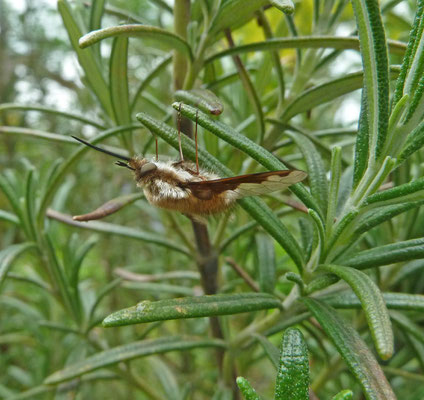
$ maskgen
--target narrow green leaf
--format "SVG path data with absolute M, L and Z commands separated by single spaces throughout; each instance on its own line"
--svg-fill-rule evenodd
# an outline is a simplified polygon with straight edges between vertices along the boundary
M 215 347 L 225 347 L 225 343 L 217 339 L 207 339 L 192 337 L 174 336 L 151 340 L 147 340 L 130 343 L 103 351 L 95 354 L 82 361 L 66 367 L 62 370 L 56 372 L 45 379 L 44 383 L 48 385 L 57 384 L 80 376 L 92 371 L 122 362 L 155 354 L 160 354 L 172 351 L 183 351 L 196 348 Z
M 418 383 L 418 381 L 421 386 L 424 382 L 424 378 L 422 374 L 420 373 L 415 373 L 407 371 L 405 369 L 389 367 L 390 366 L 385 366 L 384 365 L 383 370 L 387 375 L 394 377 L 392 378 L 399 377 L 400 377 L 407 382 L 409 381 L 412 383 Z M 418 389 L 415 393 L 417 393 L 421 398 L 422 391 L 420 394 Z
M 45 246 L 48 259 L 47 268 L 53 282 L 53 286 L 58 292 L 67 312 L 71 314 L 73 318 L 79 321 L 81 314 L 81 305 L 78 300 L 77 296 L 72 293 L 72 288 L 68 284 L 67 278 L 65 274 L 63 266 L 60 262 L 58 256 L 59 252 L 54 246 L 51 236 L 48 232 L 43 232 L 42 237 Z
M 342 169 L 341 162 L 341 146 L 336 146 L 332 148 L 331 167 L 331 172 L 329 192 L 326 223 L 326 228 L 328 232 L 330 232 L 335 218 L 337 208 L 339 193 L 339 189 L 341 178 Z
M 207 89 L 217 91 L 231 84 L 239 82 L 239 77 L 238 72 L 231 72 L 233 73 L 224 74 L 220 76 L 221 77 L 215 79 L 215 78 L 210 82 L 204 85 Z M 250 72 L 255 73 L 257 72 L 257 68 L 246 66 L 246 70 Z M 211 68 L 211 65 L 207 65 L 206 68 Z
M 289 15 L 293 14 L 295 10 L 295 7 L 292 1 L 293 0 L 270 0 L 270 3 L 275 7 L 282 11 L 284 14 Z
M 306 295 L 308 295 L 315 292 L 323 289 L 339 281 L 339 278 L 332 274 L 321 274 L 314 279 L 307 285 L 306 286 L 304 291 Z
M 344 262 L 345 265 L 355 268 L 360 269 L 372 268 L 393 263 L 415 259 L 424 258 L 424 238 L 414 239 L 381 246 L 368 250 L 362 251 L 358 253 Z
M 32 240 L 36 241 L 38 233 L 36 229 L 36 212 L 35 195 L 34 197 L 35 189 L 35 176 L 34 178 L 35 169 L 32 165 L 27 172 L 25 187 L 25 200 L 26 216 L 30 230 L 32 234 Z
M 376 284 L 364 273 L 352 268 L 335 265 L 324 265 L 320 267 L 326 272 L 333 273 L 348 283 L 361 302 L 375 346 L 379 355 L 383 360 L 387 360 L 393 355 L 394 347 L 394 338 L 389 315 L 382 295 Z
M 82 36 L 82 32 L 74 18 L 70 6 L 66 0 L 58 0 L 58 9 L 60 13 L 73 48 L 77 55 L 80 65 L 84 71 L 85 77 L 94 93 L 109 116 L 113 116 L 112 106 L 109 95 L 109 90 L 103 76 L 102 75 L 100 67 L 97 63 L 96 59 L 92 50 L 90 49 L 84 51 L 79 47 L 78 42 L 79 38 Z
M 361 95 L 361 106 L 358 125 L 358 132 L 356 140 L 354 162 L 353 185 L 354 189 L 358 185 L 366 169 L 368 164 L 369 154 L 369 131 L 368 112 L 368 108 L 367 95 L 366 88 L 363 88 Z
M 419 1 L 417 10 L 410 34 L 409 33 L 409 38 L 403 61 L 401 67 L 401 71 L 397 81 L 393 101 L 393 105 L 396 105 L 399 100 L 403 97 L 404 93 L 404 88 L 405 80 L 407 76 L 409 69 L 411 65 L 411 61 L 414 55 L 414 47 L 416 50 L 416 42 L 418 35 L 419 27 L 422 22 L 422 18 L 424 6 L 424 2 Z
M 380 13 L 379 4 L 373 0 L 351 0 L 354 10 L 358 29 L 364 73 L 364 81 L 367 95 L 370 153 L 376 158 L 380 157 L 385 142 L 389 118 L 389 77 L 387 47 L 384 29 Z
M 105 0 L 93 0 L 91 5 L 90 16 L 90 22 L 89 27 L 90 31 L 99 29 L 101 26 L 101 21 L 104 9 L 104 6 Z
M 47 321 L 37 321 L 38 325 L 41 327 L 62 332 L 76 334 L 74 335 L 78 335 L 81 333 L 76 329 L 60 323 L 58 323 Z
M 246 93 L 248 100 L 252 107 L 254 111 L 256 118 L 256 122 L 258 126 L 258 130 L 257 141 L 262 144 L 264 137 L 265 133 L 265 129 L 264 114 L 262 105 L 260 97 L 256 88 L 246 68 L 240 58 L 233 56 L 233 61 L 237 70 L 239 77 L 239 79 Z M 231 31 L 226 31 L 227 40 L 231 46 L 229 47 L 234 47 Z
M 13 395 L 6 397 L 10 400 L 24 400 L 29 399 L 31 400 L 38 397 L 39 399 L 41 394 L 46 394 L 51 391 L 55 390 L 55 388 L 46 386 L 44 385 L 40 385 L 24 391 L 18 394 Z
M 274 244 L 268 235 L 261 233 L 255 235 L 257 265 L 259 274 L 259 286 L 261 291 L 272 294 L 275 288 L 276 280 L 276 264 Z
M 33 285 L 46 291 L 51 291 L 51 289 L 48 284 L 47 284 L 38 278 L 34 278 L 26 276 L 20 275 L 10 272 L 8 272 L 7 277 L 8 279 L 12 279 L 18 281 L 28 283 Z
M 262 293 L 242 293 L 233 295 L 222 294 L 214 295 L 161 300 L 153 302 L 149 301 L 143 301 L 132 307 L 115 312 L 107 317 L 103 322 L 103 326 L 110 327 L 141 323 L 175 319 L 195 318 L 220 315 L 229 315 L 238 313 L 249 312 L 273 308 L 281 308 L 281 303 L 279 299 L 268 294 Z
M 283 247 L 292 258 L 300 270 L 303 265 L 303 260 L 300 248 L 296 241 L 289 231 L 264 202 L 255 197 L 240 199 L 238 203 Z M 178 135 L 176 130 L 144 113 L 139 113 L 136 117 L 141 123 L 176 149 L 178 149 Z M 221 176 L 229 176 L 233 175 L 232 171 L 219 162 L 217 159 L 202 149 L 199 149 L 199 161 L 206 167 L 214 171 Z M 193 141 L 184 135 L 182 135 L 181 139 L 185 156 L 191 160 L 195 160 L 195 147 Z M 205 114 L 199 112 L 199 124 L 201 117 L 205 119 Z M 193 112 L 192 116 L 195 118 L 196 110 L 190 107 Z M 303 190 L 312 198 L 304 188 Z M 258 146 L 259 150 L 263 148 Z M 185 105 L 184 108 L 189 107 Z
M 330 48 L 344 50 L 352 49 L 355 50 L 359 50 L 360 44 L 358 38 L 353 36 L 347 37 L 325 36 L 306 36 L 302 37 L 298 36 L 297 37 L 287 38 L 276 38 L 234 47 L 214 54 L 205 60 L 205 64 L 207 64 L 223 57 L 250 52 L 271 51 L 292 48 Z M 390 51 L 395 54 L 403 54 L 405 50 L 406 46 L 404 43 L 396 41 L 392 41 L 388 41 Z
M 299 245 L 294 237 L 286 227 L 269 207 L 267 207 L 266 203 L 257 197 L 253 197 L 251 198 L 245 198 L 238 201 L 242 208 L 252 216 L 281 246 L 288 254 L 292 258 L 300 273 L 303 268 L 303 256 Z
M 281 161 L 268 151 L 227 125 L 212 119 L 204 113 L 198 112 L 198 123 L 203 127 L 212 133 L 250 156 L 265 167 L 271 170 L 283 170 L 287 168 Z M 302 184 L 298 183 L 289 187 L 301 200 L 307 206 L 320 213 L 321 212 L 316 201 L 304 187 Z M 196 109 L 190 106 L 182 104 L 181 109 L 181 114 L 194 121 L 196 118 Z M 179 109 L 179 103 L 174 103 L 173 106 L 175 109 Z
M 419 101 L 423 94 L 424 57 L 424 42 L 423 38 L 424 28 L 423 15 L 424 9 L 422 1 L 418 1 L 417 17 L 414 22 L 413 31 L 416 25 L 417 30 L 412 32 L 412 36 L 416 35 L 415 44 L 414 42 L 409 66 L 409 70 L 405 80 L 404 91 L 405 89 L 405 94 L 409 94 L 417 99 L 411 101 L 411 108 L 413 108 L 412 103 Z
M 169 55 L 161 60 L 144 79 L 140 84 L 135 94 L 131 104 L 131 110 L 132 110 L 136 107 L 137 101 L 143 92 L 146 88 L 151 82 L 154 79 L 169 65 L 172 60 L 172 55 Z
M 2 175 L 0 175 L 0 189 L 6 197 L 10 204 L 13 210 L 17 216 L 19 220 L 19 221 L 23 222 L 23 215 L 19 201 L 18 195 L 15 190 L 15 188 L 14 188 L 6 177 Z
M 390 138 L 391 139 L 393 138 L 392 137 L 395 133 L 395 129 L 399 123 L 404 114 L 405 109 L 407 106 L 409 102 L 409 98 L 410 98 L 408 94 L 406 94 L 399 100 L 393 108 L 392 112 L 391 113 L 388 127 L 388 131 L 391 133 Z
M 392 285 L 395 285 L 405 280 L 409 280 L 411 276 L 415 275 L 420 273 L 420 272 L 424 267 L 424 259 L 417 259 L 419 260 L 415 260 L 405 263 L 402 267 L 393 278 Z
M 91 4 L 90 10 L 89 29 L 91 31 L 96 30 L 101 28 L 101 22 L 105 9 L 105 0 L 93 0 Z M 101 44 L 99 43 L 93 47 L 93 51 L 94 51 L 98 60 L 101 60 Z
M 7 274 L 11 267 L 14 261 L 22 254 L 26 251 L 30 249 L 36 248 L 35 243 L 31 242 L 26 242 L 24 243 L 11 245 L 0 251 L 0 289 L 7 275 Z
M 69 270 L 66 271 L 67 275 L 68 275 L 70 284 L 75 288 L 75 292 L 78 292 L 78 285 L 80 281 L 79 278 L 79 273 L 83 262 L 89 251 L 94 247 L 97 242 L 97 239 L 92 237 L 82 243 L 83 244 L 76 248 L 69 246 L 70 251 L 73 255 L 68 256 L 69 260 L 71 261 Z
M 422 343 L 424 343 L 424 332 L 421 326 L 418 325 L 409 318 L 403 313 L 395 311 L 391 311 L 390 315 L 393 321 L 404 330 L 412 335 L 418 340 Z
M 397 310 L 424 312 L 424 295 L 404 293 L 383 293 L 383 298 L 387 308 Z M 361 308 L 361 302 L 357 296 L 353 293 L 343 292 L 321 298 L 326 303 L 336 308 Z
M 332 400 L 352 400 L 353 398 L 353 393 L 351 390 L 347 389 L 340 392 L 333 397 Z
M 404 119 L 403 124 L 408 126 L 408 127 L 412 126 L 413 127 L 421 121 L 424 113 L 424 101 L 423 99 L 424 91 L 424 41 L 423 39 L 422 44 L 423 48 L 421 52 L 422 62 L 421 60 L 422 67 L 418 72 L 420 80 L 416 83 L 416 88 L 410 88 L 411 97 L 405 118 Z
M 29 400 L 40 399 L 41 394 L 55 391 L 57 394 L 53 393 L 53 396 L 61 394 L 68 392 L 68 393 L 74 390 L 74 384 L 70 382 L 68 384 L 64 385 L 58 390 L 55 386 L 41 385 L 37 386 L 25 391 L 7 398 L 10 400 L 22 400 L 31 399 Z M 104 371 L 98 371 L 84 375 L 80 379 L 81 383 L 91 382 L 99 380 L 105 380 L 108 384 L 114 379 L 121 379 L 118 375 L 110 372 Z
M 310 110 L 317 106 L 333 100 L 343 95 L 359 89 L 363 86 L 363 74 L 362 71 L 349 74 L 337 79 L 335 79 L 307 90 L 300 95 L 286 108 L 281 120 L 288 121 L 297 114 Z M 394 80 L 397 76 L 400 70 L 396 67 L 392 67 L 390 77 Z
M 282 331 L 294 325 L 298 324 L 311 317 L 311 314 L 308 312 L 304 312 L 288 318 L 282 312 L 280 318 L 272 327 L 268 329 L 264 332 L 262 333 L 266 336 L 270 336 L 274 334 Z
M 37 321 L 41 320 L 46 317 L 39 308 L 36 308 L 36 305 L 27 301 L 20 300 L 16 297 L 4 296 L 0 296 L 0 303 L 4 309 L 11 308 L 16 311 L 20 314 L 25 317 L 26 321 Z
M 34 138 L 48 140 L 53 142 L 66 143 L 64 144 L 78 145 L 78 142 L 71 138 L 72 137 L 62 135 L 29 128 L 17 127 L 0 126 L 0 133 L 3 134 L 18 135 L 22 135 L 22 139 L 29 138 Z
M 258 226 L 258 222 L 256 221 L 252 221 L 234 230 L 233 233 L 229 234 L 221 243 L 221 245 L 219 253 L 224 253 L 224 251 L 229 245 L 246 232 Z
M 305 286 L 301 276 L 300 275 L 293 272 L 286 272 L 288 273 L 284 274 L 284 278 L 298 285 L 300 292 L 303 293 L 305 289 Z
M 14 214 L 0 209 L 0 220 L 6 221 L 16 225 L 19 225 L 19 218 Z
M 424 204 L 424 200 L 419 201 L 411 201 L 399 204 L 392 205 L 380 207 L 376 210 L 372 210 L 359 219 L 355 224 L 354 233 L 357 235 L 367 232 L 376 226 L 391 219 L 400 214 L 408 211 L 415 208 L 419 207 Z
M 128 62 L 128 38 L 123 36 L 118 36 L 114 38 L 110 57 L 109 77 L 110 85 L 110 95 L 115 117 L 117 124 L 122 125 L 130 123 L 131 119 L 129 101 L 128 78 L 127 64 Z
M 397 165 L 399 165 L 409 158 L 415 152 L 423 147 L 424 143 L 424 122 L 421 122 L 408 136 L 407 140 L 397 159 Z
M 329 146 L 324 143 L 321 139 L 327 136 L 339 135 L 343 135 L 343 132 L 339 131 L 337 134 L 335 130 L 330 130 L 316 131 L 312 133 L 300 129 L 291 125 L 275 119 L 267 118 L 265 121 L 281 128 L 281 131 L 285 132 L 287 130 L 303 136 L 309 139 L 321 152 L 326 158 L 330 158 L 332 151 Z M 272 150 L 275 151 L 285 146 L 287 146 L 293 143 L 293 140 L 289 139 L 285 139 L 277 143 L 272 146 Z M 342 162 L 346 165 L 350 165 L 350 161 L 342 159 Z M 355 135 L 356 135 L 356 130 L 354 131 Z
M 322 220 L 317 213 L 313 210 L 309 209 L 308 212 L 315 224 L 316 229 L 318 234 L 319 242 L 318 244 L 319 248 L 319 254 L 318 258 L 321 259 L 323 256 L 325 241 L 325 228 Z
M 278 51 L 274 51 L 270 54 L 273 65 L 273 68 L 277 79 L 278 85 L 278 102 L 276 108 L 276 114 L 279 115 L 281 111 L 285 97 L 285 86 L 284 70 L 281 62 L 280 55 Z M 257 20 L 263 31 L 265 38 L 268 39 L 273 38 L 274 36 L 273 30 L 269 21 L 263 9 L 257 11 Z M 291 3 L 291 0 L 287 0 L 286 4 Z
M 59 221 L 79 228 L 91 230 L 104 233 L 126 237 L 143 241 L 165 247 L 184 254 L 189 255 L 190 253 L 184 247 L 165 238 L 161 235 L 143 231 L 139 229 L 130 228 L 115 224 L 95 221 L 92 221 L 84 223 L 75 221 L 69 216 L 50 209 L 47 213 L 47 216 Z
M 275 400 L 309 400 L 309 360 L 308 351 L 305 340 L 301 332 L 295 328 L 289 328 L 284 333 L 281 344 L 280 363 L 276 382 L 275 395 Z
M 420 364 L 421 368 L 423 368 L 424 366 L 424 343 L 420 341 L 414 336 L 408 332 L 404 332 L 404 334 L 410 346 L 411 346 L 416 359 L 417 359 Z
M 109 5 L 104 6 L 104 12 L 108 14 L 116 17 L 121 21 L 125 21 L 128 23 L 132 22 L 130 23 L 144 24 L 148 23 L 146 19 L 139 15 L 131 12 L 127 10 Z M 98 26 L 98 27 L 94 29 L 100 29 L 100 26 Z
M 34 104 L 28 105 L 19 104 L 15 103 L 4 103 L 0 105 L 0 112 L 8 110 L 36 111 L 54 115 L 66 118 L 75 120 L 95 127 L 99 129 L 106 129 L 104 125 L 99 122 L 93 121 L 93 118 L 87 118 L 81 115 L 76 114 L 64 111 L 59 111 L 56 109 Z
M 280 361 L 280 356 L 278 348 L 271 343 L 265 336 L 258 334 L 254 334 L 255 337 L 261 345 L 276 370 L 278 370 Z
M 246 379 L 242 377 L 237 377 L 236 381 L 239 388 L 245 400 L 260 400 L 260 397 L 259 397 L 254 389 L 250 384 L 247 379 Z
M 173 33 L 158 27 L 143 25 L 121 25 L 119 26 L 114 26 L 91 32 L 80 38 L 79 43 L 80 48 L 84 49 L 104 39 L 117 36 L 132 37 L 139 37 L 153 40 L 162 46 L 165 45 L 170 49 L 174 49 L 179 51 L 187 57 L 189 61 L 192 61 L 193 57 L 191 49 L 188 43 L 181 37 Z
M 167 400 L 183 400 L 184 396 L 182 393 L 185 387 L 178 382 L 175 370 L 164 360 L 162 360 L 158 357 L 153 356 L 148 359 L 148 364 L 152 371 L 159 381 L 162 387 L 165 394 Z
M 305 255 L 304 258 L 305 260 L 309 260 L 311 256 L 314 243 L 314 229 L 313 225 L 309 219 L 304 218 L 300 218 L 298 221 L 299 228 L 300 230 L 302 249 Z
M 349 228 L 359 214 L 358 210 L 354 209 L 346 214 L 339 220 L 336 223 L 326 244 L 325 251 L 325 260 L 332 260 L 336 258 L 336 255 L 341 253 L 343 248 L 348 245 L 348 241 L 351 237 L 351 232 Z
M 198 89 L 184 90 L 177 90 L 174 94 L 175 100 L 184 102 L 198 108 L 205 113 L 213 114 L 214 115 L 220 115 L 223 111 L 223 105 L 219 98 L 211 91 L 207 89 L 202 89 Z
M 121 285 L 127 289 L 134 290 L 139 293 L 150 293 L 154 295 L 163 294 L 169 294 L 173 297 L 178 296 L 195 296 L 196 294 L 195 289 L 186 286 L 178 285 L 173 285 L 164 283 L 144 282 L 137 282 L 127 281 Z
M 389 200 L 395 200 L 401 202 L 406 200 L 410 200 L 409 194 L 417 194 L 417 196 L 422 198 L 424 194 L 419 192 L 424 190 L 424 178 L 420 178 L 411 182 L 388 189 L 374 194 L 367 197 L 363 205 L 364 206 L 375 203 L 380 202 L 384 202 L 386 205 Z
M 381 368 L 361 337 L 350 325 L 347 321 L 338 316 L 336 311 L 324 303 L 311 298 L 302 299 L 308 308 L 318 321 L 325 332 L 333 342 L 341 356 L 343 357 L 351 372 L 360 384 L 368 400 L 396 400 L 396 397 L 391 388 Z
M 388 176 L 391 171 L 393 170 L 397 160 L 389 156 L 386 156 L 383 161 L 381 167 L 370 176 L 368 176 L 368 180 L 361 181 L 361 183 L 358 187 L 354 192 L 351 200 L 352 204 L 356 206 L 360 206 L 364 202 L 366 197 L 371 194 L 377 192 Z
M 248 3 L 244 0 L 223 0 L 220 4 L 219 9 L 212 22 L 209 31 L 209 35 L 214 35 L 219 33 L 228 28 L 233 29 L 242 25 L 254 16 L 254 12 L 268 3 L 268 0 L 250 0 Z
M 319 205 L 321 210 L 327 210 L 328 200 L 328 184 L 326 174 L 326 170 L 320 154 L 312 142 L 306 137 L 286 130 L 285 134 L 292 138 L 300 149 L 306 162 L 308 175 L 311 188 L 311 193 Z

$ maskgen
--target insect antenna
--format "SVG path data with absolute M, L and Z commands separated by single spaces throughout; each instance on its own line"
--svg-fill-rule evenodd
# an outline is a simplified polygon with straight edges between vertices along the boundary
M 72 136 L 74 139 L 89 147 L 90 147 L 98 151 L 112 156 L 123 160 L 128 162 L 132 159 L 131 158 L 118 154 L 114 152 L 109 151 L 96 146 L 88 142 L 83 139 L 79 138 L 75 136 Z
M 197 134 L 198 128 L 198 110 L 196 110 L 196 114 L 195 131 L 195 148 L 196 154 L 195 152 L 196 164 L 196 174 L 199 175 L 199 170 L 198 151 L 198 132 Z
M 178 140 L 180 157 L 180 161 L 184 161 L 183 152 L 182 153 L 181 135 L 181 107 L 182 103 L 180 101 L 179 106 L 177 118 L 178 136 Z
M 121 167 L 124 167 L 134 171 L 136 169 L 129 166 L 129 165 L 121 161 L 116 161 L 115 164 Z

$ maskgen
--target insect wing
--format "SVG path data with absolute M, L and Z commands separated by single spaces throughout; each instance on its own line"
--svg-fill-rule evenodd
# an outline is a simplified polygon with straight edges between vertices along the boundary
M 227 191 L 231 191 L 235 193 L 237 198 L 261 195 L 276 191 L 284 190 L 289 186 L 303 180 L 307 175 L 305 172 L 297 170 L 286 170 L 282 171 L 274 171 L 262 173 L 250 174 L 227 178 L 206 181 L 194 182 L 189 182 L 184 185 L 192 191 L 193 195 L 202 200 L 208 200 L 212 198 L 214 194 L 219 194 Z

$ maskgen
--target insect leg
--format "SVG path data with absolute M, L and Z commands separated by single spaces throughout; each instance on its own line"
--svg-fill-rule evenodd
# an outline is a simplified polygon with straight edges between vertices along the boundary
M 179 108 L 177 117 L 178 135 L 178 140 L 180 157 L 180 161 L 184 161 L 183 152 L 182 153 L 181 135 L 181 107 L 182 103 L 180 101 L 179 106 Z
M 195 132 L 195 145 L 196 155 L 195 153 L 196 161 L 196 174 L 199 175 L 199 169 L 198 152 L 198 131 L 197 133 L 198 125 L 198 110 L 196 110 L 196 115 Z

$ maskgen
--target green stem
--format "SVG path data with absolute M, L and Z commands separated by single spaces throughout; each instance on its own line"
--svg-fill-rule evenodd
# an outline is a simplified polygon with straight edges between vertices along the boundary
M 184 39 L 188 38 L 187 37 L 187 27 L 190 21 L 190 0 L 177 0 L 174 4 L 174 29 L 175 33 Z M 173 67 L 174 89 L 177 90 L 182 89 L 187 69 L 187 60 L 184 54 L 182 53 L 175 49 L 173 63 Z
M 196 243 L 197 255 L 196 260 L 198 269 L 201 276 L 201 283 L 205 294 L 209 295 L 217 293 L 218 261 L 218 255 L 215 250 L 210 241 L 208 229 L 206 225 L 192 219 L 192 226 Z M 186 30 L 187 26 L 190 21 L 190 0 L 178 0 L 174 2 L 174 23 L 175 33 L 179 35 L 185 39 L 187 37 Z M 174 59 L 174 90 L 181 90 L 186 76 L 186 61 L 178 56 L 176 52 Z M 205 44 L 201 44 L 196 56 L 196 60 L 192 64 L 187 75 L 186 89 L 193 85 L 197 73 L 198 65 L 201 61 L 204 49 Z M 224 337 L 218 316 L 209 318 L 212 335 L 216 338 L 224 339 Z M 191 121 L 186 118 L 182 119 L 182 132 L 190 136 L 191 130 Z M 224 349 L 218 349 L 216 353 L 220 371 L 222 374 L 222 365 L 224 354 Z M 206 37 L 202 38 L 206 41 Z
M 237 70 L 241 81 L 251 103 L 256 115 L 259 131 L 259 143 L 262 143 L 264 138 L 265 132 L 265 127 L 264 116 L 260 99 L 252 82 L 249 75 L 240 58 L 239 55 L 233 55 L 232 57 Z M 235 46 L 230 29 L 225 29 L 225 34 L 230 48 L 236 47 Z
M 183 86 L 184 90 L 189 90 L 193 88 L 195 81 L 199 73 L 203 66 L 204 62 L 204 55 L 206 50 L 209 43 L 209 37 L 207 34 L 209 26 L 205 26 L 205 30 L 201 37 L 195 56 L 194 60 L 189 67 L 188 72 L 185 78 L 184 84 Z M 204 23 L 208 24 L 208 20 Z
M 271 55 L 277 77 L 279 91 L 279 95 L 278 104 L 276 109 L 276 113 L 278 116 L 281 112 L 285 96 L 285 87 L 284 74 L 283 69 L 281 65 L 280 56 L 278 51 L 272 51 Z M 263 10 L 258 10 L 258 21 L 262 28 L 266 39 L 272 39 L 274 36 L 270 25 L 268 19 L 267 19 Z

